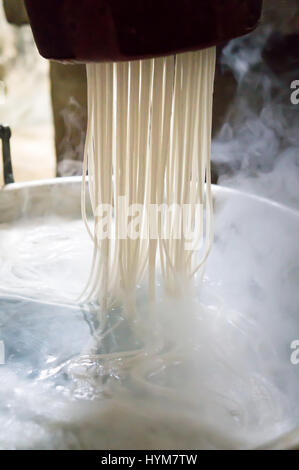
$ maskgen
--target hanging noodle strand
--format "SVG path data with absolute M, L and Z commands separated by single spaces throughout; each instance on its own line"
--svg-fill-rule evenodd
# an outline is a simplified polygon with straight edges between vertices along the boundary
M 203 266 L 210 252 L 213 240 L 213 223 L 210 160 L 213 87 L 215 67 L 215 48 L 191 52 L 168 57 L 123 63 L 87 64 L 88 90 L 88 124 L 83 169 L 82 194 L 82 217 L 95 247 L 90 275 L 83 295 L 84 301 L 97 300 L 105 310 L 118 303 L 123 304 L 128 311 L 135 309 L 136 287 L 147 275 L 149 298 L 154 301 L 157 273 L 161 271 L 167 291 L 175 295 L 183 290 L 184 283 L 191 279 Z M 170 236 L 164 237 L 170 222 L 159 216 L 157 222 L 157 239 L 151 238 L 151 228 L 143 211 L 139 227 L 139 237 L 134 237 L 133 224 L 129 224 L 129 237 L 120 237 L 119 219 L 125 215 L 132 221 L 132 214 L 123 214 L 118 203 L 120 197 L 126 197 L 127 206 L 138 204 L 148 209 L 153 205 L 170 207 L 174 204 L 191 207 L 188 223 L 199 228 L 196 242 L 192 250 L 186 250 L 184 231 L 186 220 L 180 219 L 170 225 Z M 108 238 L 99 237 L 100 218 L 98 209 L 102 204 L 113 208 L 113 222 Z M 89 226 L 86 209 L 86 179 L 87 171 L 91 204 L 94 218 L 93 227 Z M 199 203 L 203 209 L 199 220 L 195 218 L 195 208 Z M 182 237 L 176 237 L 177 223 L 181 231 Z

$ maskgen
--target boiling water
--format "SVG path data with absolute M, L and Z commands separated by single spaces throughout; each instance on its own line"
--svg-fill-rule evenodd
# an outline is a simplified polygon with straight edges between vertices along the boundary
M 113 310 L 108 318 L 100 315 L 95 305 L 79 305 L 75 300 L 84 287 L 89 271 L 92 247 L 81 221 L 76 215 L 27 215 L 0 224 L 0 338 L 5 344 L 5 365 L 0 366 L 0 449 L 139 449 L 250 448 L 261 445 L 295 428 L 299 423 L 298 395 L 299 367 L 291 363 L 291 342 L 299 338 L 297 313 L 298 297 L 297 288 L 299 275 L 297 237 L 299 223 L 297 213 L 268 202 L 229 191 L 217 190 L 216 195 L 216 239 L 203 282 L 183 299 L 166 299 L 159 287 L 157 305 L 151 310 L 144 301 L 143 288 L 138 288 L 138 317 L 127 320 L 118 309 Z

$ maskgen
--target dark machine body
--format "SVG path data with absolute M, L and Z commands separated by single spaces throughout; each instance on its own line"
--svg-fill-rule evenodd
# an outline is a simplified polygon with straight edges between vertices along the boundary
M 38 48 L 42 56 L 49 59 L 71 62 L 84 62 L 123 61 L 167 55 L 179 52 L 200 49 L 219 44 L 252 31 L 257 25 L 261 14 L 262 0 L 79 0 L 25 0 L 29 18 Z

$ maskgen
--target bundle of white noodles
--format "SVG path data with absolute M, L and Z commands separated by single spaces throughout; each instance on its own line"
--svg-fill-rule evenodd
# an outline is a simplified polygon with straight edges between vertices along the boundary
M 157 272 L 161 273 L 165 287 L 172 294 L 182 292 L 186 284 L 204 264 L 211 248 L 213 237 L 210 159 L 212 104 L 215 64 L 215 47 L 201 51 L 185 53 L 170 57 L 120 63 L 88 64 L 88 125 L 84 163 L 82 194 L 82 206 L 83 218 L 94 244 L 94 254 L 90 276 L 83 295 L 85 300 L 98 300 L 104 309 L 121 302 L 128 310 L 134 308 L 137 285 L 147 276 L 150 299 L 154 300 Z M 151 236 L 152 221 L 147 217 L 149 207 L 158 207 L 163 204 L 168 208 L 175 204 L 181 207 L 188 205 L 188 219 L 173 217 L 171 222 L 159 212 L 156 225 L 157 238 Z M 133 204 L 140 204 L 145 210 L 139 214 L 138 225 L 132 212 L 126 214 L 129 225 L 127 237 L 121 235 L 118 221 L 125 215 L 119 204 L 120 196 L 125 196 L 128 208 Z M 89 227 L 85 208 L 86 198 L 85 191 L 87 170 L 89 177 L 89 189 L 94 217 L 94 227 Z M 107 237 L 103 236 L 103 216 L 108 214 L 103 207 L 113 207 L 113 222 L 107 231 Z M 192 242 L 192 249 L 186 249 L 187 240 L 184 231 L 186 222 L 198 234 Z M 197 210 L 199 203 L 203 209 L 199 218 Z M 177 236 L 177 227 L 182 228 L 181 237 Z M 140 233 L 135 235 L 137 224 Z

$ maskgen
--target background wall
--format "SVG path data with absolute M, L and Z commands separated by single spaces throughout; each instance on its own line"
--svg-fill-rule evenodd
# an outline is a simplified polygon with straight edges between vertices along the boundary
M 49 71 L 49 64 L 39 56 L 33 41 L 32 34 L 29 26 L 13 26 L 8 24 L 4 13 L 2 1 L 0 1 L 0 123 L 11 127 L 12 131 L 11 148 L 15 177 L 17 181 L 21 181 L 52 177 L 55 173 L 55 160 L 52 115 L 50 96 Z M 18 24 L 23 23 L 24 19 L 23 1 L 5 1 L 11 19 L 13 17 Z M 2 158 L 0 158 L 0 186 L 3 182 L 2 173 Z

